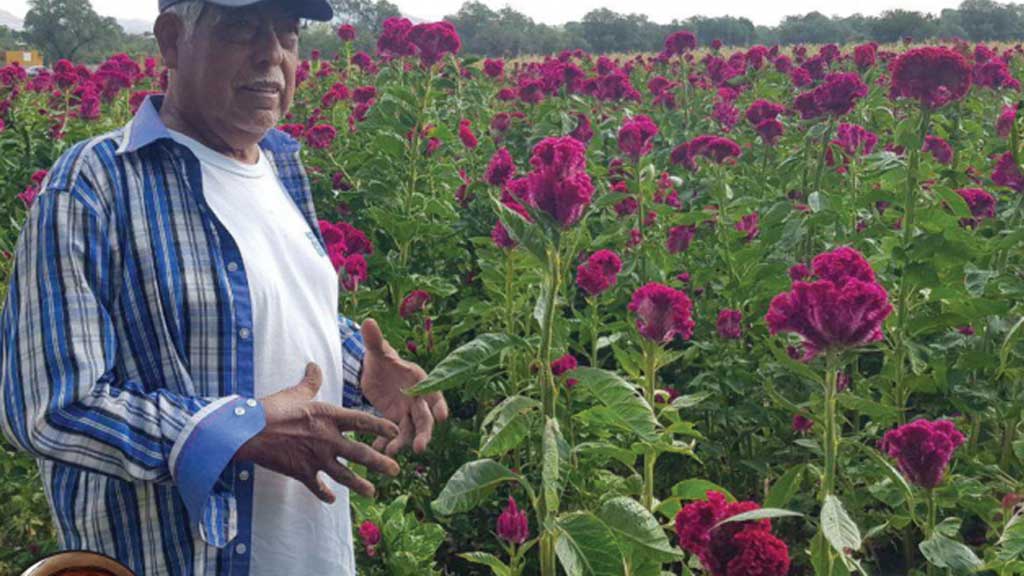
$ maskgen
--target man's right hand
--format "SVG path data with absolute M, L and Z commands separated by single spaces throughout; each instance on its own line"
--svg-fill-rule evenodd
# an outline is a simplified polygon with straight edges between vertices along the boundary
M 369 433 L 390 440 L 398 435 L 400 429 L 391 421 L 324 402 L 314 401 L 322 382 L 322 375 L 319 367 L 314 362 L 306 366 L 305 376 L 298 384 L 262 399 L 266 423 L 265 428 L 241 447 L 235 456 L 236 460 L 249 461 L 271 470 L 299 480 L 317 497 L 327 503 L 334 503 L 335 495 L 317 475 L 322 470 L 339 483 L 366 497 L 373 497 L 375 490 L 373 485 L 338 461 L 338 457 L 364 465 L 370 470 L 390 476 L 397 476 L 399 469 L 397 462 L 365 444 L 346 439 L 341 433 L 351 431 Z

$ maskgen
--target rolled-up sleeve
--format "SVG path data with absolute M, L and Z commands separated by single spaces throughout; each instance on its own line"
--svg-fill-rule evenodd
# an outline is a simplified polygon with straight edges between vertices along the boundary
M 362 393 L 361 380 L 365 348 L 363 338 L 358 325 L 354 321 L 340 314 L 338 318 L 339 333 L 342 344 L 343 394 L 343 407 L 367 411 L 372 411 L 373 407 Z

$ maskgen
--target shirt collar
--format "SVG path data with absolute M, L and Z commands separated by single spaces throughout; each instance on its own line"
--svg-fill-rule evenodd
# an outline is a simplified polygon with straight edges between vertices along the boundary
M 133 118 L 125 128 L 125 135 L 116 153 L 120 155 L 134 152 L 150 144 L 163 139 L 171 139 L 171 135 L 161 118 L 159 112 L 164 100 L 164 95 L 151 95 L 146 98 Z M 270 130 L 258 144 L 261 148 L 275 154 L 280 153 L 296 153 L 300 147 L 299 143 L 289 135 L 275 128 Z

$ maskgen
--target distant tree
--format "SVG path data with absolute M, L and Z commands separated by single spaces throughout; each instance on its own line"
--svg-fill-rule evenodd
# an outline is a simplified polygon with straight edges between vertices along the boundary
M 0 51 L 13 50 L 22 45 L 23 41 L 19 32 L 5 26 L 0 26 Z
M 1010 40 L 1022 37 L 1022 18 L 1020 6 L 1011 4 L 1007 5 L 997 3 L 991 0 L 963 0 L 958 9 L 960 25 L 970 40 L 978 41 L 989 40 Z
M 382 28 L 382 24 L 385 19 L 395 16 L 402 16 L 398 6 L 387 0 L 328 0 L 335 12 L 335 23 L 347 23 L 356 27 L 358 34 L 356 44 L 359 49 L 372 50 L 375 45 L 376 39 Z
M 905 37 L 916 38 L 929 38 L 935 36 L 939 29 L 938 23 L 934 17 L 917 12 L 902 10 L 887 10 L 880 17 L 870 19 L 868 26 L 871 39 L 883 43 L 895 42 Z
M 75 60 L 92 51 L 119 44 L 124 39 L 124 33 L 114 18 L 99 16 L 93 9 L 89 0 L 30 0 L 30 8 L 24 20 L 24 38 L 28 43 L 42 51 L 47 62 L 51 63 L 61 58 Z

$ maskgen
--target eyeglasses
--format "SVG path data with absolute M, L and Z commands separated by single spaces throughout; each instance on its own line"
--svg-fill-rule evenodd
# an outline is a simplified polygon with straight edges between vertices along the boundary
M 282 47 L 287 50 L 294 49 L 297 45 L 301 27 L 301 22 L 299 18 L 283 9 L 251 8 L 240 8 L 232 9 L 218 7 L 217 19 L 213 25 L 216 31 L 217 36 L 229 43 L 236 44 L 249 44 L 255 41 L 267 26 L 271 27 Z

